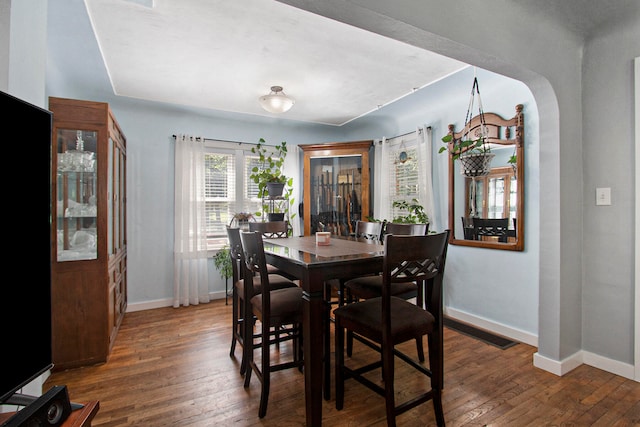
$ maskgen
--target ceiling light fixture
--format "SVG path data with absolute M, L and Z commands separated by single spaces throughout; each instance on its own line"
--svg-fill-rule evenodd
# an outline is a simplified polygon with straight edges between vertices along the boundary
M 263 109 L 269 112 L 278 114 L 283 113 L 289 110 L 293 105 L 295 101 L 294 99 L 288 96 L 283 92 L 283 88 L 280 86 L 272 86 L 270 93 L 259 98 L 259 102 Z

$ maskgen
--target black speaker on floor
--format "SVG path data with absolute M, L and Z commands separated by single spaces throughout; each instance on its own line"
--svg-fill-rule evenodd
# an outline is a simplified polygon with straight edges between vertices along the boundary
M 19 411 L 2 426 L 13 427 L 61 426 L 71 413 L 71 407 L 67 387 L 63 386 L 55 386 Z

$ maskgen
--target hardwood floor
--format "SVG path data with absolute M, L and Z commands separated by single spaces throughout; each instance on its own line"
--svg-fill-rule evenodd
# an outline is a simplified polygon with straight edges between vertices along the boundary
M 100 408 L 92 426 L 273 426 L 284 427 L 305 425 L 303 374 L 294 369 L 273 373 L 267 416 L 261 420 L 257 417 L 261 383 L 253 376 L 249 389 L 244 389 L 239 370 L 240 347 L 236 347 L 236 358 L 229 358 L 231 312 L 221 299 L 208 304 L 178 308 L 163 308 L 126 314 L 109 361 L 105 364 L 52 373 L 43 388 L 66 384 L 73 402 L 100 400 Z M 532 366 L 535 348 L 521 343 L 503 350 L 445 328 L 445 388 L 442 399 L 447 426 L 640 426 L 640 383 L 583 365 L 561 378 Z M 384 399 L 350 379 L 346 384 L 344 410 L 336 411 L 334 399 L 323 403 L 323 426 L 386 426 Z M 432 405 L 430 401 L 398 417 L 398 426 L 435 426 Z M 406 395 L 423 380 L 397 361 L 396 389 L 399 394 Z M 360 361 L 373 357 L 374 352 L 355 342 L 353 358 Z M 415 353 L 415 343 L 409 342 L 404 350 Z M 282 353 L 291 353 L 287 343 L 280 349 Z

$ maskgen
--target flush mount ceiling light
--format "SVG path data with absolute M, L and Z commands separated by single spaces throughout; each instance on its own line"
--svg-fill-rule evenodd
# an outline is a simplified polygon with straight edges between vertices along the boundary
M 280 86 L 271 86 L 271 92 L 267 95 L 262 96 L 259 98 L 259 102 L 263 109 L 269 112 L 278 114 L 283 113 L 289 110 L 293 105 L 295 101 L 294 99 L 288 96 L 283 92 L 283 88 Z

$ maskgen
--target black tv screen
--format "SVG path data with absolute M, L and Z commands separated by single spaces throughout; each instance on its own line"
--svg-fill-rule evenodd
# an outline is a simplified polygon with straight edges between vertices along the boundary
M 14 393 L 52 367 L 51 278 L 51 151 L 52 113 L 8 94 L 0 91 L 0 109 L 2 116 L 5 172 L 3 182 L 3 253 L 4 275 L 0 314 L 0 326 L 2 330 L 2 344 L 0 348 L 0 404 L 6 402 Z

